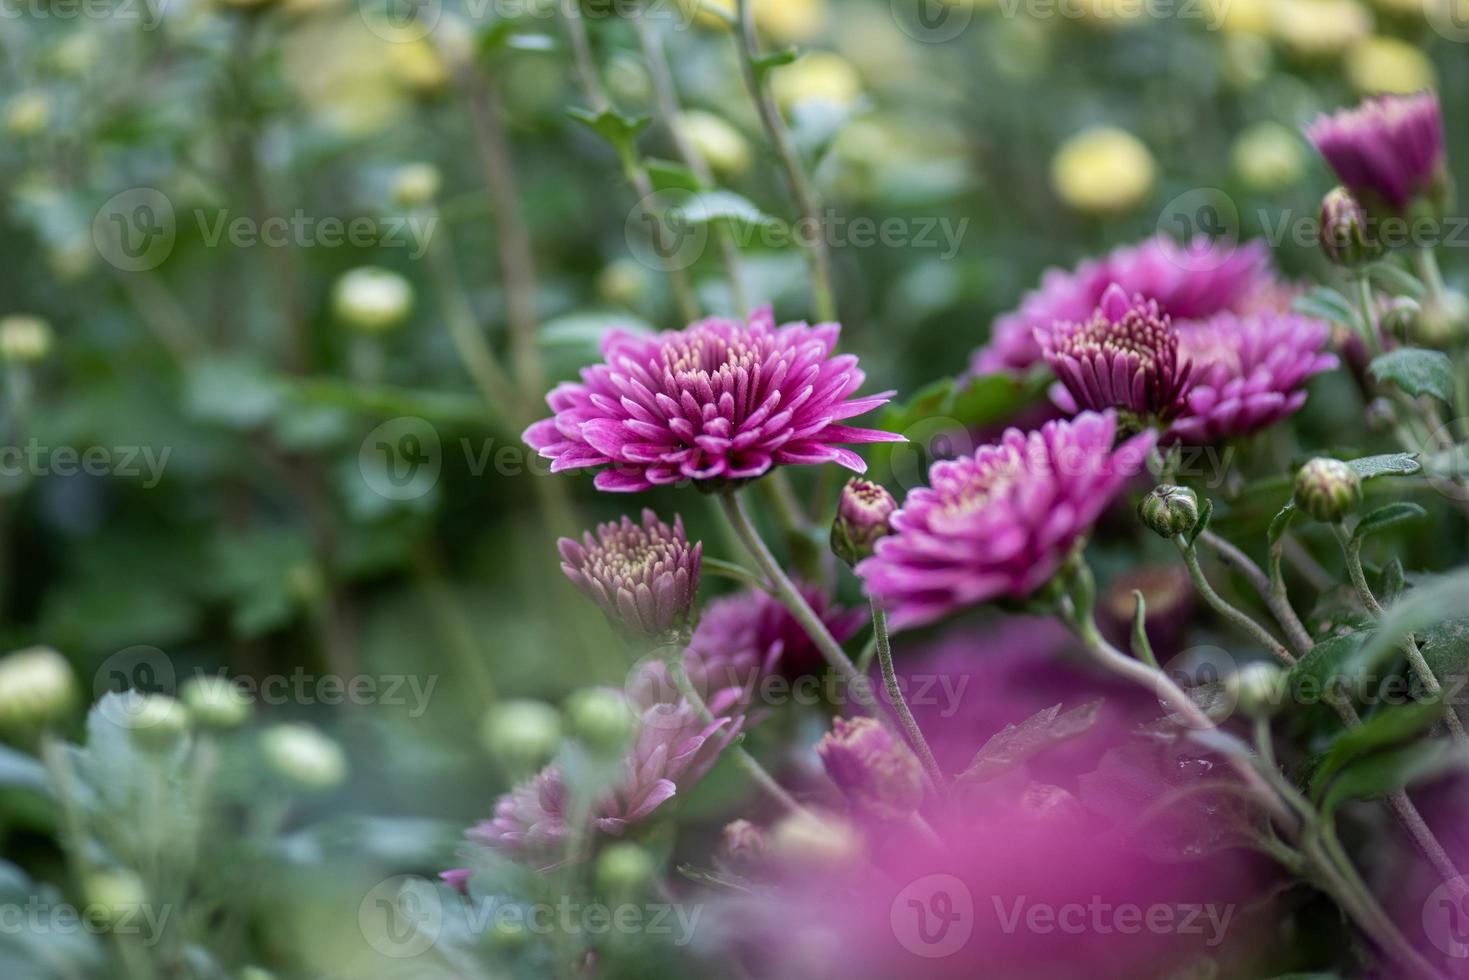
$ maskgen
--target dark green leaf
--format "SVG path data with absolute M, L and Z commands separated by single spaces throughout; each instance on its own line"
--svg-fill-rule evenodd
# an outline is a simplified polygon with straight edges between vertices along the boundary
M 1063 713 L 1059 704 L 1039 712 L 1017 725 L 1009 725 L 993 736 L 983 745 L 967 767 L 955 780 L 956 784 L 982 783 L 1008 772 L 1045 749 L 1083 734 L 1097 722 L 1103 701 L 1097 700 Z
M 1368 480 L 1383 476 L 1410 476 L 1419 472 L 1421 468 L 1415 453 L 1396 453 L 1384 455 L 1365 457 L 1349 461 L 1349 465 L 1355 469 L 1361 479 Z
M 645 161 L 645 166 L 655 189 L 659 191 L 668 190 L 680 190 L 694 193 L 704 189 L 696 176 L 688 166 L 675 162 L 650 158 Z
M 1288 529 L 1296 513 L 1296 509 L 1293 502 L 1285 505 L 1271 522 L 1267 534 L 1268 540 L 1271 545 L 1276 544 Z
M 1358 632 L 1340 636 L 1336 636 L 1320 641 L 1293 666 L 1289 674 L 1290 688 L 1293 692 L 1309 694 L 1323 690 L 1328 683 L 1339 678 L 1348 678 L 1355 674 L 1358 654 L 1369 636 L 1369 632 Z
M 787 48 L 760 56 L 751 60 L 757 76 L 762 76 L 776 68 L 791 64 L 799 58 L 800 54 L 796 48 Z
M 651 122 L 651 118 L 645 115 L 637 116 L 628 116 L 610 108 L 597 112 L 577 107 L 568 107 L 565 114 L 586 126 L 620 151 L 630 150 L 637 137 Z
M 1317 766 L 1311 780 L 1310 791 L 1312 798 L 1319 801 L 1324 790 L 1336 774 L 1355 760 L 1372 752 L 1411 740 L 1428 730 L 1441 717 L 1443 708 L 1440 700 L 1432 699 L 1388 708 L 1380 711 L 1365 720 L 1361 726 L 1345 731 L 1334 740 L 1321 763 Z
M 1365 757 L 1349 765 L 1331 785 L 1321 804 L 1322 815 L 1329 817 L 1342 804 L 1353 799 L 1372 799 L 1388 795 L 1413 784 L 1434 779 L 1465 767 L 1463 753 L 1449 740 L 1412 744 Z
M 1429 517 L 1427 511 L 1418 504 L 1400 501 L 1381 507 L 1364 516 L 1353 531 L 1353 539 L 1360 540 L 1372 534 L 1379 533 L 1404 523 Z
M 1295 300 L 1293 306 L 1295 312 L 1347 326 L 1355 332 L 1359 332 L 1360 319 L 1354 306 L 1342 293 L 1327 287 L 1317 287 Z
M 1412 348 L 1402 348 L 1377 357 L 1369 366 L 1369 370 L 1378 381 L 1392 381 L 1409 394 L 1415 397 L 1430 395 L 1446 403 L 1453 401 L 1454 377 L 1453 364 L 1443 352 Z
M 692 196 L 681 208 L 683 219 L 692 224 L 703 224 L 723 220 L 749 225 L 769 225 L 778 223 L 776 219 L 764 213 L 746 198 L 729 191 L 718 190 L 699 193 Z
M 1202 502 L 1198 520 L 1195 526 L 1188 534 L 1187 542 L 1191 547 L 1201 533 L 1208 529 L 1213 512 L 1213 501 L 1206 497 Z

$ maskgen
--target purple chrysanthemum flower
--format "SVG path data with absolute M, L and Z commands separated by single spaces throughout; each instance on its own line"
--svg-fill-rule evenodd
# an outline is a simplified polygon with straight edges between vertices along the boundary
M 831 731 L 818 742 L 817 751 L 829 777 L 856 810 L 886 820 L 897 820 L 914 813 L 922 802 L 924 793 L 924 775 L 920 762 L 908 746 L 899 740 L 886 725 L 875 719 L 867 717 L 848 719 L 837 717 L 833 722 Z
M 778 661 L 782 670 L 790 674 L 800 674 L 819 669 L 826 662 L 809 635 L 783 604 L 763 591 L 751 590 L 708 603 L 703 612 L 689 648 L 705 666 L 753 657 Z M 838 642 L 844 642 L 856 633 L 867 618 L 864 610 L 848 609 L 834 602 L 828 592 L 815 585 L 797 582 L 797 589 Z
M 1045 358 L 1069 396 L 1062 405 L 1067 411 L 1119 409 L 1139 420 L 1173 418 L 1182 409 L 1190 373 L 1190 363 L 1179 359 L 1179 337 L 1169 317 L 1161 312 L 1157 302 L 1135 294 L 1131 300 L 1119 285 L 1108 288 L 1093 316 L 1082 322 L 1057 323 L 1048 328 L 1036 328 L 1035 335 Z
M 1225 310 L 1243 312 L 1258 294 L 1272 286 L 1273 276 L 1266 245 L 1256 240 L 1239 246 L 1200 238 L 1184 246 L 1161 234 L 1098 259 L 1085 260 L 1073 270 L 1050 269 L 1044 274 L 1039 288 L 1023 296 L 1019 309 L 994 320 L 989 343 L 975 352 L 970 369 L 974 374 L 1027 370 L 1043 357 L 1034 335 L 1036 328 L 1048 329 L 1057 322 L 1082 322 L 1091 316 L 1109 287 L 1118 284 L 1128 296 L 1136 294 L 1158 302 L 1161 311 L 1176 320 L 1204 318 Z
M 1187 407 L 1168 432 L 1167 440 L 1208 444 L 1232 437 L 1252 434 L 1296 412 L 1307 398 L 1303 385 L 1313 376 L 1337 367 L 1337 357 L 1324 350 L 1331 330 L 1324 322 L 1296 314 L 1282 313 L 1242 317 L 1224 313 L 1200 323 L 1179 324 L 1181 353 L 1193 364 L 1193 380 L 1187 395 Z
M 1437 95 L 1429 91 L 1408 95 L 1383 95 L 1365 99 L 1358 107 L 1319 117 L 1306 128 L 1305 134 L 1347 187 L 1366 203 L 1382 205 L 1395 214 L 1402 214 L 1416 199 L 1441 193 L 1446 177 L 1443 120 Z
M 557 543 L 563 560 L 562 569 L 571 581 L 600 607 L 608 619 L 635 635 L 653 639 L 663 638 L 685 627 L 697 596 L 703 543 L 688 544 L 680 517 L 676 517 L 672 527 L 662 522 L 651 509 L 643 509 L 641 526 L 628 517 L 598 526 L 595 537 L 587 531 L 581 544 L 565 537 Z
M 878 542 L 875 554 L 856 567 L 869 593 L 886 604 L 893 629 L 917 626 L 973 604 L 999 598 L 1022 599 L 1034 593 L 1057 572 L 1074 542 L 1089 529 L 1126 479 L 1140 471 L 1157 435 L 1149 430 L 1114 448 L 1118 420 L 1113 413 L 1084 412 L 1071 421 L 1055 421 L 1032 433 L 1009 429 L 998 444 L 981 446 L 973 455 L 937 463 L 930 469 L 930 486 L 913 490 L 891 520 L 892 532 Z
M 893 392 L 853 398 L 865 379 L 854 355 L 832 355 L 841 327 L 836 324 L 775 326 L 769 307 L 756 311 L 747 324 L 723 318 L 708 318 L 682 330 L 651 335 L 613 331 L 603 342 L 604 362 L 582 370 L 582 381 L 561 384 L 546 397 L 554 417 L 532 424 L 523 435 L 525 442 L 553 462 L 552 471 L 608 466 L 595 477 L 598 490 L 627 492 L 687 481 L 710 484 L 758 478 L 776 465 L 836 462 L 860 473 L 866 469 L 861 457 L 840 445 L 904 440 L 899 435 L 843 425 L 842 421 L 885 405 Z

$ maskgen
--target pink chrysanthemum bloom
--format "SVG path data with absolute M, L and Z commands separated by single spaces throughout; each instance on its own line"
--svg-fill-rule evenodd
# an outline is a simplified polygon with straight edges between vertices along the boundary
M 1157 435 L 1149 429 L 1114 448 L 1118 420 L 1113 413 L 1084 412 L 1071 421 L 1054 421 L 1029 434 L 1011 428 L 998 444 L 981 446 L 974 455 L 937 463 L 929 470 L 930 486 L 913 490 L 891 520 L 892 532 L 877 543 L 875 554 L 855 568 L 870 593 L 886 605 L 893 629 L 918 626 L 977 603 L 1000 598 L 1023 599 L 1039 589 L 1058 571 L 1074 541 L 1087 532 L 1126 479 L 1140 471 Z
M 1200 323 L 1179 324 L 1181 354 L 1193 364 L 1193 378 L 1184 412 L 1171 426 L 1166 440 L 1203 444 L 1255 433 L 1295 413 L 1308 398 L 1303 385 L 1313 376 L 1337 367 L 1337 357 L 1324 350 L 1331 331 L 1326 323 L 1294 313 L 1241 316 L 1222 314 Z
M 1346 186 L 1368 205 L 1380 205 L 1399 215 L 1419 198 L 1441 194 L 1447 178 L 1442 115 L 1437 95 L 1429 91 L 1408 95 L 1382 95 L 1366 99 L 1357 107 L 1315 119 L 1304 132 Z
M 634 635 L 652 639 L 664 638 L 685 627 L 698 592 L 702 543 L 689 544 L 679 516 L 671 527 L 661 521 L 651 509 L 643 509 L 641 526 L 628 517 L 598 526 L 595 539 L 589 531 L 579 543 L 565 537 L 558 542 L 564 574 L 603 610 L 608 619 Z
M 1129 296 L 1136 294 L 1158 302 L 1161 312 L 1176 320 L 1204 318 L 1225 310 L 1241 311 L 1274 282 L 1266 244 L 1256 240 L 1239 246 L 1198 238 L 1185 247 L 1162 234 L 1098 259 L 1088 259 L 1069 272 L 1053 268 L 1044 273 L 1039 289 L 1024 295 L 1019 309 L 994 320 L 989 343 L 975 352 L 970 369 L 975 374 L 1026 371 L 1043 357 L 1033 332 L 1038 328 L 1048 329 L 1057 322 L 1081 322 L 1090 317 L 1110 285 L 1117 284 Z
M 703 485 L 755 479 L 777 465 L 835 462 L 861 473 L 866 467 L 861 458 L 842 444 L 903 441 L 899 435 L 843 425 L 842 421 L 885 405 L 893 392 L 853 398 L 865 378 L 854 355 L 832 355 L 841 327 L 836 324 L 775 326 L 769 307 L 756 311 L 747 324 L 723 318 L 708 318 L 679 331 L 650 335 L 613 331 L 603 342 L 604 362 L 582 370 L 582 381 L 560 384 L 546 397 L 554 417 L 532 424 L 523 435 L 525 442 L 553 462 L 552 471 L 608 466 L 595 477 L 598 490 L 627 492 L 688 481 Z
M 1153 419 L 1168 421 L 1182 410 L 1191 368 L 1188 362 L 1179 358 L 1179 337 L 1169 317 L 1161 312 L 1157 302 L 1135 294 L 1131 300 L 1119 285 L 1108 288 L 1094 314 L 1083 322 L 1057 323 L 1048 328 L 1036 328 L 1035 335 L 1046 361 L 1064 387 L 1061 405 L 1066 411 L 1119 409 L 1140 423 Z
M 777 658 L 783 672 L 794 675 L 821 669 L 825 662 L 810 636 L 783 604 L 763 591 L 749 590 L 711 602 L 703 610 L 690 647 L 705 668 L 728 662 L 740 663 L 746 657 L 757 657 L 774 662 Z M 840 644 L 853 636 L 868 618 L 863 610 L 849 609 L 834 602 L 828 592 L 815 585 L 797 582 L 797 589 Z

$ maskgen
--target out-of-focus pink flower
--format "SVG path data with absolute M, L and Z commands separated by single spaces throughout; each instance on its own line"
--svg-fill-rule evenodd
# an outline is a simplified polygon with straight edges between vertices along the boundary
M 1242 317 L 1225 312 L 1203 322 L 1179 324 L 1181 354 L 1193 363 L 1193 377 L 1183 414 L 1172 425 L 1166 440 L 1204 444 L 1257 432 L 1296 412 L 1306 400 L 1305 383 L 1314 376 L 1337 367 L 1337 357 L 1325 350 L 1330 333 L 1327 323 L 1297 314 L 1262 314 Z
M 1408 95 L 1383 95 L 1367 98 L 1356 107 L 1316 118 L 1306 129 L 1306 135 L 1347 187 L 1370 207 L 1380 205 L 1399 215 L 1417 199 L 1440 193 L 1447 178 L 1442 115 L 1437 95 L 1429 91 Z
M 824 661 L 818 649 L 804 629 L 778 600 L 759 590 L 749 590 L 707 603 L 690 645 L 690 651 L 697 656 L 697 667 L 691 667 L 691 672 L 755 657 L 778 659 L 781 670 L 792 675 L 820 668 Z M 843 642 L 856 633 L 866 619 L 865 610 L 849 609 L 834 602 L 829 593 L 813 584 L 797 583 L 798 590 L 838 642 Z
M 1072 420 L 1048 423 L 1037 432 L 1008 431 L 998 444 L 982 446 L 972 456 L 936 463 L 929 472 L 930 486 L 913 490 L 891 520 L 892 532 L 877 543 L 875 554 L 855 568 L 870 594 L 886 605 L 893 630 L 920 625 L 974 604 L 998 598 L 1025 599 L 1057 572 L 1074 542 L 1088 530 L 1128 478 L 1140 472 L 1156 436 L 1149 430 L 1113 449 L 1118 426 L 1115 414 L 1086 412 Z
M 1130 297 L 1115 283 L 1104 295 L 1096 311 L 1085 321 L 1057 323 L 1034 332 L 1045 359 L 1064 387 L 1066 398 L 1062 406 L 1070 411 L 1119 409 L 1139 420 L 1169 420 L 1181 411 L 1190 374 L 1190 363 L 1180 359 L 1178 334 L 1155 300 L 1145 300 L 1140 294 Z
M 651 335 L 614 331 L 603 341 L 604 362 L 582 370 L 582 381 L 562 383 L 546 396 L 554 416 L 529 426 L 522 438 L 552 463 L 552 471 L 605 466 L 594 481 L 600 490 L 628 492 L 681 482 L 712 483 L 755 479 L 777 465 L 837 463 L 861 473 L 866 467 L 861 458 L 842 444 L 903 441 L 901 436 L 841 424 L 887 403 L 893 392 L 854 398 L 866 377 L 853 355 L 833 355 L 840 328 L 837 324 L 775 326 L 769 307 L 754 312 L 747 324 L 723 318 L 708 318 L 682 330 Z
M 1138 294 L 1159 304 L 1160 311 L 1176 320 L 1205 318 L 1222 311 L 1241 311 L 1249 307 L 1256 295 L 1269 288 L 1274 280 L 1266 244 L 1256 240 L 1239 246 L 1200 238 L 1183 246 L 1163 234 L 1097 259 L 1085 260 L 1073 270 L 1050 269 L 1044 274 L 1039 288 L 1023 296 L 1019 309 L 1000 317 L 992 324 L 990 342 L 975 352 L 970 369 L 973 374 L 1027 370 L 1042 359 L 1042 351 L 1034 336 L 1035 329 L 1048 329 L 1057 322 L 1082 322 L 1091 316 L 1109 287 L 1118 284 L 1128 296 Z
M 563 571 L 572 582 L 599 606 L 608 619 L 635 635 L 656 640 L 684 627 L 697 598 L 703 543 L 689 544 L 679 516 L 671 527 L 661 521 L 651 509 L 643 509 L 641 526 L 627 517 L 598 526 L 595 539 L 589 531 L 580 543 L 564 537 L 559 543 Z
M 834 718 L 831 730 L 816 746 L 828 776 L 857 811 L 887 820 L 898 820 L 916 812 L 924 797 L 924 774 L 918 759 L 910 749 L 895 736 L 890 728 L 872 717 L 846 718 Z

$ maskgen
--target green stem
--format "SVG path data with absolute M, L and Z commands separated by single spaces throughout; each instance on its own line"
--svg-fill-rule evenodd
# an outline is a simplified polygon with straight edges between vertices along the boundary
M 1314 646 L 1309 634 L 1290 602 L 1283 578 L 1280 574 L 1279 543 L 1272 550 L 1272 575 L 1268 576 L 1242 550 L 1207 529 L 1197 538 L 1217 552 L 1221 560 L 1247 578 L 1266 604 L 1285 633 L 1297 656 L 1303 655 Z
M 908 705 L 898 682 L 892 656 L 885 611 L 877 601 L 873 600 L 870 604 L 878 659 L 890 702 L 899 719 L 910 745 L 917 754 L 935 787 L 942 792 L 946 784 L 945 778 Z
M 1297 659 L 1272 635 L 1251 617 L 1224 600 L 1212 587 L 1207 580 L 1199 563 L 1196 547 L 1179 536 L 1175 540 L 1196 589 L 1209 605 L 1222 616 L 1242 629 L 1259 642 L 1278 659 L 1287 665 L 1294 665 Z
M 701 559 L 700 566 L 703 573 L 711 574 L 733 580 L 754 588 L 769 592 L 769 586 L 753 572 L 738 564 L 705 555 Z
M 1428 246 L 1418 248 L 1414 254 L 1414 262 L 1420 277 L 1425 284 L 1430 301 L 1442 306 L 1447 291 L 1435 250 Z
M 1373 300 L 1373 292 L 1369 276 L 1364 273 L 1356 277 L 1357 296 L 1363 323 L 1363 340 L 1372 358 L 1382 354 L 1381 336 Z

